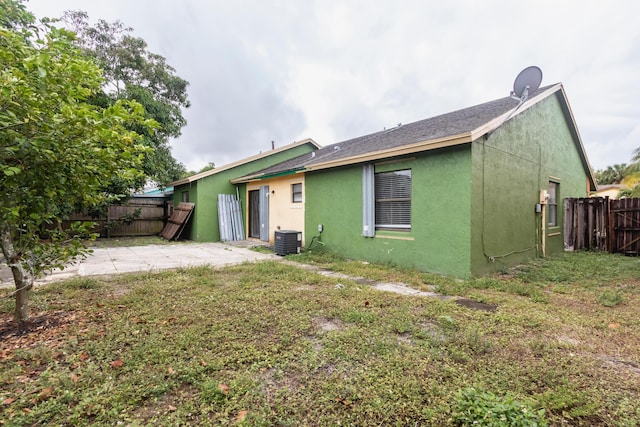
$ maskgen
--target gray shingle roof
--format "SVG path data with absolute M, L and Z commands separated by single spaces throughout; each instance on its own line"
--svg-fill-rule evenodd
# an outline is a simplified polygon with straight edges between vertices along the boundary
M 360 156 L 379 151 L 396 148 L 416 143 L 467 134 L 499 117 L 517 106 L 519 101 L 509 97 L 505 97 L 496 100 L 407 124 L 340 142 L 323 147 L 314 152 L 286 161 L 265 169 L 255 172 L 252 177 L 275 174 L 303 169 L 321 163 Z M 530 96 L 528 100 L 532 100 L 555 85 L 551 85 L 539 89 Z

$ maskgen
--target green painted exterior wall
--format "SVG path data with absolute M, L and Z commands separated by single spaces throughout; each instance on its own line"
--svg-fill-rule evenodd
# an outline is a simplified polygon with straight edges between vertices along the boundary
M 472 144 L 473 195 L 471 200 L 472 212 L 472 253 L 471 272 L 475 275 L 501 270 L 505 267 L 542 255 L 542 214 L 536 212 L 535 207 L 540 198 L 540 191 L 548 189 L 549 181 L 559 182 L 558 209 L 558 226 L 546 230 L 546 255 L 564 250 L 562 228 L 563 222 L 562 199 L 569 197 L 587 197 L 588 174 L 583 165 L 563 110 L 557 96 L 553 95 L 538 103 L 508 121 L 487 138 L 482 138 Z
M 305 173 L 305 233 L 309 243 L 313 236 L 318 236 L 318 224 L 323 224 L 324 230 L 317 239 L 323 242 L 326 248 L 352 258 L 376 262 L 386 262 L 433 272 L 458 276 L 468 276 L 470 268 L 471 220 L 471 151 L 468 145 L 434 151 L 414 157 L 382 162 L 375 164 L 375 172 L 408 169 L 412 169 L 412 227 L 410 232 L 377 231 L 374 238 L 362 237 L 362 164 L 324 171 Z
M 486 274 L 542 255 L 542 214 L 535 211 L 542 190 L 547 190 L 551 180 L 559 184 L 557 207 L 558 227 L 545 227 L 546 255 L 564 250 L 562 199 L 569 197 L 588 197 L 588 171 L 582 162 L 579 149 L 571 132 L 572 125 L 556 93 L 510 119 L 488 137 L 456 147 L 425 152 L 414 157 L 389 160 L 375 164 L 375 172 L 406 169 L 412 169 L 412 228 L 410 232 L 376 231 L 376 238 L 362 237 L 362 165 L 347 166 L 323 171 L 307 172 L 305 176 L 305 232 L 309 243 L 314 236 L 329 249 L 351 258 L 417 268 L 421 270 L 461 277 Z M 323 224 L 324 231 L 319 235 L 318 224 Z
M 230 180 L 241 177 L 301 155 L 309 153 L 315 149 L 311 144 L 307 143 L 260 158 L 213 174 L 191 183 L 174 187 L 174 204 L 180 203 L 183 191 L 189 191 L 189 201 L 196 204 L 190 222 L 183 232 L 181 238 L 204 242 L 215 242 L 220 240 L 217 205 L 218 194 L 239 194 L 243 211 L 243 221 L 246 227 L 245 196 L 245 184 L 233 185 Z
M 173 198 L 174 206 L 177 206 L 183 199 L 183 193 L 188 192 L 188 198 L 189 202 L 195 203 L 197 199 L 197 181 L 190 184 L 177 187 L 174 187 L 174 193 Z M 180 238 L 183 239 L 191 239 L 191 234 L 193 230 L 197 227 L 197 218 L 194 211 L 190 219 L 181 233 Z

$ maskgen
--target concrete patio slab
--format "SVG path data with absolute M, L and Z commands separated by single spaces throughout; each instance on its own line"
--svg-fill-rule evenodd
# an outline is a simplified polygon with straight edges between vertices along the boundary
M 219 268 L 242 263 L 281 259 L 278 255 L 258 252 L 246 248 L 223 243 L 211 243 L 193 244 L 160 245 L 102 248 L 97 248 L 85 259 L 69 265 L 63 270 L 56 270 L 35 282 L 36 285 L 62 280 L 78 276 L 107 276 L 115 274 L 138 272 L 156 272 L 162 270 L 204 265 Z M 10 272 L 5 272 L 0 277 L 0 287 L 7 288 L 14 286 Z

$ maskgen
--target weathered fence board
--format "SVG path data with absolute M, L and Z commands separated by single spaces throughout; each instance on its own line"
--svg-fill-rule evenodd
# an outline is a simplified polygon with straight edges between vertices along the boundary
M 607 198 L 569 198 L 564 200 L 564 215 L 565 222 L 564 227 L 565 249 L 570 250 L 589 249 L 640 256 L 640 198 L 634 198 L 614 200 Z
M 167 223 L 160 233 L 162 237 L 168 240 L 178 240 L 182 231 L 183 231 L 195 207 L 195 203 L 181 202 L 174 209 L 172 214 L 167 221 Z
M 68 220 L 63 221 L 63 227 L 68 228 L 71 223 L 79 221 L 96 223 L 92 231 L 98 233 L 103 237 L 113 237 L 136 236 L 158 235 L 162 230 L 171 210 L 172 203 L 163 198 L 132 198 L 119 205 L 112 205 L 108 208 L 106 217 L 100 218 L 94 218 L 86 213 L 78 213 L 72 214 Z
M 618 252 L 636 256 L 640 254 L 640 198 L 619 199 L 612 204 L 612 214 L 614 225 L 613 229 L 614 233 L 612 241 L 616 252 Z

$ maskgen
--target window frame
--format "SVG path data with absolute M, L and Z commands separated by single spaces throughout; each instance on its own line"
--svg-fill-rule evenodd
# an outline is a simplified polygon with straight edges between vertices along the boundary
M 559 227 L 558 203 L 560 188 L 560 183 L 553 180 L 549 180 L 548 187 L 548 195 L 549 197 L 547 201 L 547 227 L 550 228 Z
M 291 203 L 302 203 L 303 201 L 303 186 L 301 182 L 299 183 L 292 183 L 291 186 Z M 296 191 L 296 186 L 299 186 L 299 191 Z M 296 198 L 297 194 L 299 197 L 298 201 Z
M 374 173 L 374 226 L 376 231 L 412 232 L 412 202 L 413 188 L 412 183 L 413 177 L 411 168 L 400 169 Z M 408 176 L 408 186 L 401 180 L 397 179 L 397 176 Z M 390 178 L 385 182 L 380 182 L 387 177 Z M 386 216 L 387 218 L 380 219 L 380 216 Z M 391 219 L 391 221 L 382 221 L 386 219 Z

